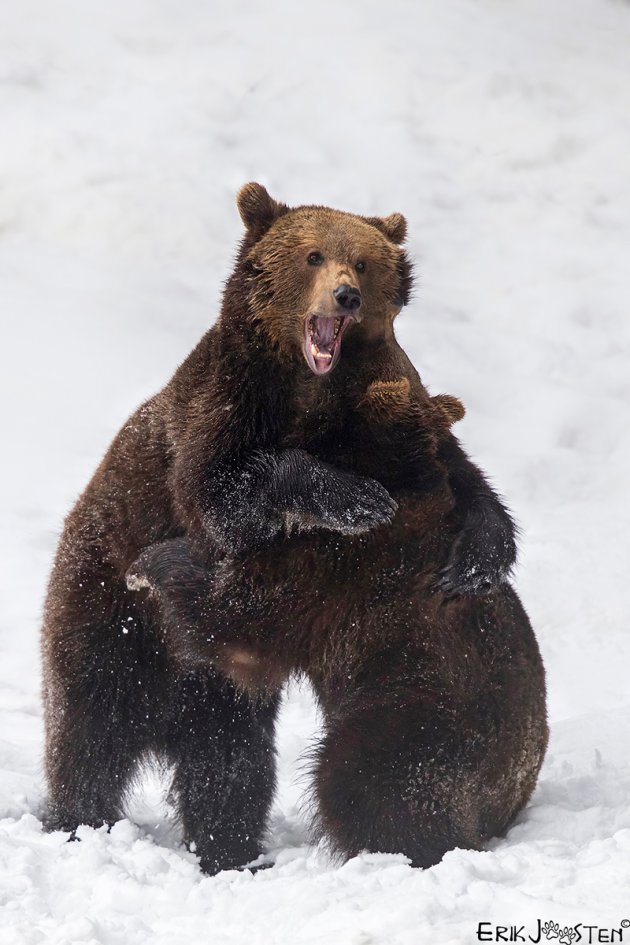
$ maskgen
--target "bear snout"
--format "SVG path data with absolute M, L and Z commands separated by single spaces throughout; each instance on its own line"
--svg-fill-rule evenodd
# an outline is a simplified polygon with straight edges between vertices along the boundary
M 340 284 L 332 292 L 334 298 L 338 305 L 345 311 L 353 313 L 358 311 L 362 303 L 362 297 L 358 288 L 345 284 Z

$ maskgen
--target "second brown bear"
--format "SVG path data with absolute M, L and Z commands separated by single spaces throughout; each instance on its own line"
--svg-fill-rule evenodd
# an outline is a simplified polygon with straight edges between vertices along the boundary
M 547 742 L 544 672 L 534 634 L 517 595 L 506 583 L 485 597 L 464 596 L 447 604 L 436 588 L 460 525 L 444 458 L 449 426 L 461 407 L 454 398 L 429 399 L 397 345 L 389 344 L 370 359 L 351 346 L 351 363 L 304 412 L 310 421 L 295 431 L 295 445 L 338 466 L 380 479 L 399 504 L 393 523 L 362 536 L 335 536 L 322 532 L 287 538 L 254 555 L 240 555 L 209 569 L 189 539 L 177 539 L 149 548 L 131 568 L 131 585 L 149 589 L 174 659 L 191 670 L 213 662 L 245 690 L 274 692 L 291 673 L 302 673 L 311 681 L 324 717 L 324 736 L 313 754 L 314 812 L 320 831 L 334 851 L 345 858 L 364 850 L 406 854 L 414 866 L 431 866 L 453 847 L 481 848 L 488 839 L 503 832 L 526 803 L 534 787 Z

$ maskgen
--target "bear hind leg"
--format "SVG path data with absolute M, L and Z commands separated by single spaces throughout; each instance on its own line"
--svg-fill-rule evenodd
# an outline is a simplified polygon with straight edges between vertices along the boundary
M 141 746 L 134 743 L 133 733 L 106 716 L 74 713 L 74 719 L 69 719 L 67 711 L 62 714 L 62 724 L 58 721 L 48 726 L 46 758 L 46 768 L 49 792 L 47 806 L 43 820 L 45 829 L 69 831 L 73 838 L 77 827 L 84 824 L 98 829 L 105 824 L 109 827 L 124 817 L 124 798 L 143 752 Z
M 182 678 L 165 749 L 167 758 L 175 766 L 171 793 L 183 828 L 184 840 L 199 857 L 202 871 L 213 874 L 222 870 L 242 867 L 260 856 L 276 782 L 275 770 L 274 725 L 279 703 L 278 695 L 253 700 L 211 671 L 188 674 Z
M 317 825 L 335 854 L 347 859 L 363 851 L 405 854 L 415 867 L 429 867 L 439 862 L 446 852 L 456 847 L 480 849 L 485 841 L 479 809 L 476 772 L 466 756 L 466 746 L 453 734 L 453 730 L 433 710 L 417 706 L 375 706 L 336 719 L 317 750 L 314 786 L 318 809 Z

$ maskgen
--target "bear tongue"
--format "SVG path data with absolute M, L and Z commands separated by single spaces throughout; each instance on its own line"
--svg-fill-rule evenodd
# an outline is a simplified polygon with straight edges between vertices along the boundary
M 324 317 L 316 316 L 314 319 L 314 330 L 312 336 L 312 340 L 320 350 L 329 350 L 333 345 L 335 338 L 335 325 L 336 319 L 331 317 Z
M 307 362 L 315 374 L 327 374 L 339 358 L 341 337 L 347 320 L 341 317 L 317 315 L 312 315 L 305 322 L 305 353 Z

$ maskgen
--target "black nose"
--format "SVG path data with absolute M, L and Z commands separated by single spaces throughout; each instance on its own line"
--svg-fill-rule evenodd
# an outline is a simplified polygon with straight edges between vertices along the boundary
M 333 290 L 333 295 L 338 304 L 345 310 L 349 312 L 354 312 L 358 310 L 361 305 L 362 301 L 361 293 L 358 289 L 346 284 L 342 284 Z

